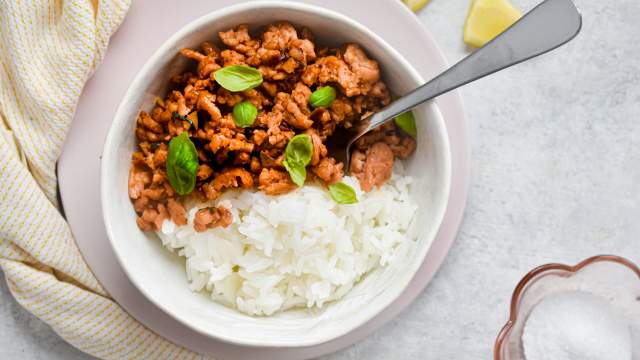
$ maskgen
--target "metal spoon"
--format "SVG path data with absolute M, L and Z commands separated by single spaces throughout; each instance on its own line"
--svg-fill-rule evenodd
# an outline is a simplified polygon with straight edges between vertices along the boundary
M 430 81 L 390 104 L 364 120 L 369 123 L 347 141 L 345 165 L 348 173 L 351 157 L 351 148 L 357 139 L 373 129 L 390 121 L 396 116 L 440 95 L 493 73 L 550 51 L 570 41 L 580 32 L 582 24 L 581 14 L 571 0 L 546 0 L 529 12 L 517 22 L 497 37 Z

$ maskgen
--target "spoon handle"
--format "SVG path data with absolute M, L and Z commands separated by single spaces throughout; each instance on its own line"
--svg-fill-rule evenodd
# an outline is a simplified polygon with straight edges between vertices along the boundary
M 529 12 L 517 22 L 493 40 L 430 81 L 397 100 L 371 116 L 369 125 L 363 133 L 379 126 L 426 101 L 473 81 L 552 50 L 568 42 L 578 34 L 582 25 L 582 21 L 580 13 L 571 0 L 546 0 Z

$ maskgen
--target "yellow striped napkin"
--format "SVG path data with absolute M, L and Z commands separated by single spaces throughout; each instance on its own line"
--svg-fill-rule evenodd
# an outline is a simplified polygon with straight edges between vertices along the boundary
M 171 343 L 152 332 L 133 319 L 112 300 L 96 280 L 81 257 L 68 226 L 57 207 L 55 166 L 83 86 L 102 58 L 110 36 L 123 20 L 129 5 L 129 0 L 106 1 L 102 0 L 0 0 L 0 264 L 12 293 L 21 305 L 47 323 L 68 342 L 85 352 L 103 359 L 199 359 L 203 357 Z

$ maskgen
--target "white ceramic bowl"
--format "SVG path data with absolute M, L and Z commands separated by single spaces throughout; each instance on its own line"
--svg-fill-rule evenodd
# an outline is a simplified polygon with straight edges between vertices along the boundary
M 440 226 L 447 204 L 450 186 L 450 153 L 445 124 L 435 103 L 430 102 L 414 110 L 418 131 L 418 147 L 416 153 L 405 164 L 406 171 L 416 179 L 411 190 L 419 206 L 417 217 L 417 240 L 409 257 L 369 274 L 341 300 L 328 304 L 321 310 L 291 310 L 268 317 L 252 317 L 211 301 L 206 295 L 192 292 L 188 289 L 183 259 L 169 253 L 155 236 L 141 232 L 136 225 L 134 209 L 128 197 L 127 182 L 131 156 L 135 148 L 134 129 L 136 116 L 141 109 L 150 110 L 155 96 L 163 96 L 170 76 L 186 67 L 186 61 L 177 55 L 179 48 L 196 47 L 203 41 L 217 39 L 217 32 L 245 22 L 254 28 L 284 19 L 296 25 L 309 27 L 315 35 L 317 43 L 337 46 L 347 42 L 360 43 L 371 57 L 380 63 L 384 79 L 393 93 L 403 94 L 425 82 L 416 70 L 397 52 L 370 30 L 345 16 L 322 8 L 294 2 L 271 1 L 246 3 L 207 14 L 184 27 L 161 46 L 140 70 L 121 102 L 105 143 L 102 160 L 101 187 L 102 208 L 108 236 L 118 260 L 130 279 L 149 300 L 182 323 L 203 334 L 228 342 L 249 346 L 301 347 L 326 342 L 345 334 L 366 322 L 380 312 L 400 295 L 421 264 Z

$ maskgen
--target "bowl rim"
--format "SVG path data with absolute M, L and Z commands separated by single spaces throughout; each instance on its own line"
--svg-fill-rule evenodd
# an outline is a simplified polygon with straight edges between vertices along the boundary
M 191 329 L 206 336 L 237 345 L 256 347 L 300 347 L 318 345 L 335 339 L 361 326 L 381 312 L 400 296 L 424 261 L 442 224 L 448 205 L 451 188 L 451 152 L 446 123 L 435 101 L 427 102 L 435 116 L 437 136 L 442 141 L 442 166 L 443 186 L 441 191 L 443 200 L 437 205 L 437 211 L 431 217 L 436 225 L 428 231 L 428 244 L 419 248 L 419 260 L 406 269 L 412 275 L 403 278 L 401 287 L 380 302 L 380 306 L 373 310 L 369 310 L 366 315 L 353 321 L 328 335 L 304 341 L 283 341 L 279 342 L 230 337 L 223 332 L 215 332 L 184 319 L 149 293 L 137 280 L 126 266 L 126 262 L 116 243 L 113 231 L 114 224 L 108 211 L 106 201 L 110 197 L 105 185 L 107 177 L 106 166 L 114 161 L 111 150 L 116 142 L 116 125 L 132 119 L 124 118 L 127 100 L 135 97 L 136 90 L 140 89 L 145 82 L 144 75 L 151 71 L 163 57 L 177 43 L 195 29 L 218 19 L 240 12 L 267 8 L 272 9 L 283 8 L 312 13 L 344 23 L 368 37 L 387 54 L 402 65 L 404 71 L 419 84 L 425 83 L 424 79 L 402 55 L 379 36 L 368 28 L 350 17 L 319 6 L 285 0 L 263 1 L 256 0 L 221 8 L 210 12 L 187 23 L 162 43 L 137 72 L 121 99 L 106 137 L 102 153 L 100 184 L 102 214 L 110 245 L 120 266 L 133 285 L 150 301 L 161 310 Z
M 503 360 L 502 351 L 505 342 L 510 334 L 513 327 L 518 322 L 518 312 L 520 300 L 526 293 L 526 288 L 529 283 L 537 278 L 543 273 L 555 271 L 562 271 L 567 273 L 574 274 L 595 263 L 602 262 L 609 262 L 621 265 L 626 267 L 633 272 L 640 278 L 640 268 L 627 258 L 615 255 L 598 255 L 586 259 L 573 266 L 560 263 L 551 263 L 542 265 L 535 268 L 525 275 L 519 282 L 513 292 L 510 304 L 510 313 L 509 318 L 499 333 L 495 341 L 494 348 L 494 360 Z

